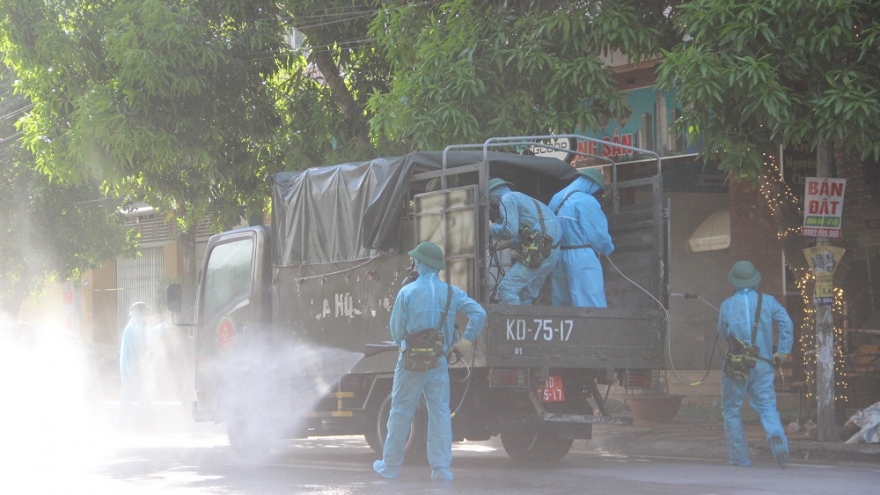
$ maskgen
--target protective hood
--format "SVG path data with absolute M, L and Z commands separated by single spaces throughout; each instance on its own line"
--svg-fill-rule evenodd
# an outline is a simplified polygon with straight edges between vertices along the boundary
M 439 274 L 439 270 L 436 269 L 420 261 L 416 261 L 416 266 L 420 277 L 424 276 L 428 276 L 432 274 Z
M 580 176 L 573 182 L 572 187 L 587 194 L 592 194 L 602 189 L 596 182 L 583 176 Z
M 506 194 L 507 194 L 513 191 L 507 186 L 505 185 L 500 185 L 493 189 L 489 192 L 489 196 L 495 198 L 500 198 Z

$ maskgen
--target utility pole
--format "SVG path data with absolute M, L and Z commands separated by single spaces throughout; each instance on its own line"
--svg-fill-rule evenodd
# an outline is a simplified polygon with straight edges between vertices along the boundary
M 834 340 L 833 317 L 831 305 L 820 303 L 817 297 L 816 306 L 816 322 L 815 320 L 817 350 L 816 354 L 817 364 L 816 372 L 817 390 L 817 440 L 821 442 L 840 440 L 836 428 L 835 411 L 834 348 Z M 817 177 L 830 177 L 833 157 L 833 150 L 832 143 L 826 139 L 820 139 L 817 145 Z M 830 240 L 826 237 L 817 237 L 817 246 L 830 245 Z

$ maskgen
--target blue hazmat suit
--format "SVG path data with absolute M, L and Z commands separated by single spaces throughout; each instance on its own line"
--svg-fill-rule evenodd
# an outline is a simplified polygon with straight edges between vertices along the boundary
M 488 195 L 500 200 L 499 210 L 501 219 L 500 223 L 493 223 L 490 228 L 490 235 L 493 241 L 509 239 L 514 247 L 520 243 L 519 235 L 521 227 L 527 227 L 538 231 L 542 231 L 535 200 L 529 196 L 512 190 L 504 184 L 493 189 Z M 555 246 L 551 251 L 551 255 L 536 268 L 530 268 L 522 262 L 515 262 L 506 273 L 497 290 L 497 298 L 500 303 L 511 305 L 530 305 L 538 297 L 541 287 L 556 265 L 559 258 L 559 247 Z M 553 238 L 553 244 L 558 245 L 561 233 L 557 219 L 549 207 L 537 200 L 537 207 L 541 210 L 544 220 L 544 234 Z
M 150 339 L 163 331 L 164 327 L 161 323 L 150 329 L 146 315 L 136 312 L 130 316 L 129 320 L 122 333 L 120 355 L 120 375 L 121 379 L 120 404 L 117 419 L 117 425 L 133 419 L 133 410 L 134 404 L 143 402 L 146 391 L 146 381 L 149 375 L 149 363 Z
M 549 205 L 550 209 L 556 212 L 561 229 L 560 260 L 552 272 L 553 305 L 584 307 L 607 307 L 602 267 L 596 252 L 606 256 L 613 252 L 614 246 L 608 230 L 608 224 L 599 202 L 592 194 L 602 189 L 597 183 L 587 177 L 579 176 L 571 184 L 554 195 Z
M 438 358 L 438 367 L 425 372 L 411 371 L 404 369 L 404 360 L 401 352 L 395 369 L 391 399 L 391 408 L 387 424 L 387 436 L 385 440 L 382 459 L 374 462 L 374 470 L 385 478 L 397 478 L 404 459 L 406 441 L 414 415 L 423 394 L 426 402 L 428 415 L 427 442 L 427 456 L 432 469 L 432 479 L 451 480 L 452 440 L 448 363 L 445 357 Z M 419 277 L 399 291 L 391 313 L 390 323 L 391 337 L 400 346 L 405 336 L 430 328 L 438 328 L 445 308 L 449 285 L 438 277 L 438 270 L 417 261 Z M 473 342 L 480 335 L 486 320 L 486 311 L 462 290 L 452 285 L 452 299 L 442 331 L 445 338 L 444 354 L 448 354 L 453 344 L 455 317 L 457 312 L 464 312 L 469 319 L 461 339 Z
M 741 415 L 744 398 L 748 394 L 750 405 L 759 416 L 775 458 L 788 454 L 788 444 L 776 405 L 774 382 L 775 370 L 770 363 L 759 359 L 746 380 L 736 380 L 722 373 L 722 407 L 730 464 L 740 466 L 751 466 Z M 763 294 L 763 299 L 756 342 L 750 343 L 758 297 L 756 288 L 736 289 L 736 293 L 721 304 L 718 322 L 718 331 L 724 340 L 731 335 L 747 344 L 755 344 L 759 347 L 760 356 L 769 360 L 773 354 L 773 322 L 777 325 L 779 336 L 777 353 L 790 354 L 793 342 L 793 323 L 784 307 L 771 295 Z

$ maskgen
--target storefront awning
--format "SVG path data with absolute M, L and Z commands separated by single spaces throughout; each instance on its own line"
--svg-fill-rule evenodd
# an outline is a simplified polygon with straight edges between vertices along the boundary
M 727 249 L 730 245 L 730 213 L 728 208 L 722 208 L 717 210 L 706 218 L 699 226 L 690 237 L 688 242 L 691 250 L 695 252 Z

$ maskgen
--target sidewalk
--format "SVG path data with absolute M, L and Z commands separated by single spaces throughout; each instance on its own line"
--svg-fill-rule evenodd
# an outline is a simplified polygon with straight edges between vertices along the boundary
M 576 442 L 573 449 L 597 452 L 610 455 L 656 456 L 715 460 L 727 462 L 728 456 L 723 425 L 720 414 L 716 407 L 704 405 L 684 405 L 679 414 L 671 423 L 648 423 L 636 421 L 633 426 L 605 425 L 593 425 L 593 440 L 585 442 Z M 833 442 L 817 442 L 806 435 L 803 431 L 787 433 L 792 462 L 805 461 L 832 461 L 859 462 L 880 464 L 880 444 L 844 444 L 845 439 Z M 744 427 L 753 462 L 774 462 L 762 427 L 757 420 L 745 421 Z

